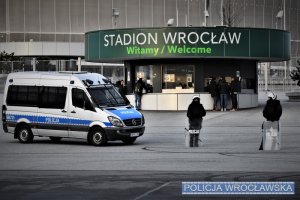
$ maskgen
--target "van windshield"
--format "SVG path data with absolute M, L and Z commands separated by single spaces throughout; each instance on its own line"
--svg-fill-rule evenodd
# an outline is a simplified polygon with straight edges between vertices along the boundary
M 88 90 L 95 103 L 100 107 L 120 106 L 122 106 L 126 105 L 126 104 L 123 98 L 115 88 L 114 86 L 110 85 L 99 85 L 101 86 L 87 88 L 89 89 Z

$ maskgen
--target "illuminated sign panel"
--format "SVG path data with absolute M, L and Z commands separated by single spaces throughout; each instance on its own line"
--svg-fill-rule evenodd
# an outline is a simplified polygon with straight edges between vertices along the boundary
M 169 27 L 167 28 L 122 29 L 103 30 L 86 33 L 86 60 L 91 61 L 98 61 L 144 59 L 171 58 L 184 58 L 188 57 L 195 58 L 211 57 L 220 58 L 237 58 L 263 60 L 288 60 L 290 57 L 290 33 L 282 30 L 243 28 L 237 28 L 217 27 L 213 28 L 197 27 Z

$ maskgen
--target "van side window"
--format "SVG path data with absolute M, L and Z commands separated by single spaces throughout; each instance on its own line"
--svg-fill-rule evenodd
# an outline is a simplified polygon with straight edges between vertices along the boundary
M 36 86 L 19 86 L 11 85 L 10 87 L 9 85 L 7 96 L 7 105 L 12 106 L 19 106 L 36 107 L 38 104 L 38 87 Z
M 89 99 L 86 94 L 83 90 L 77 88 L 73 88 L 72 91 L 72 102 L 73 106 L 87 110 L 95 111 L 94 110 L 94 109 Z
M 40 102 L 39 107 L 42 108 L 48 108 L 63 109 L 65 106 L 66 96 L 67 92 L 67 88 L 65 87 L 41 87 L 40 90 Z

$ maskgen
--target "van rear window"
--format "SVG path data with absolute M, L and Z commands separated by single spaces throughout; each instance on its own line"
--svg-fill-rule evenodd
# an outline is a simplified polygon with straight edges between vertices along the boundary
M 50 108 L 63 109 L 65 106 L 66 96 L 67 92 L 67 88 L 65 87 L 55 87 L 33 86 L 17 86 L 13 85 L 8 88 L 7 98 L 6 102 L 8 106 L 22 106 L 31 107 Z
M 38 106 L 38 87 L 36 86 L 9 86 L 7 96 L 7 105 L 12 106 L 23 106 L 34 107 Z

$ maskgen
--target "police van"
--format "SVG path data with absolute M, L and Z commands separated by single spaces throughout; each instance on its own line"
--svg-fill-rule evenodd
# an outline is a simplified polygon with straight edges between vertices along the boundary
M 97 146 L 107 143 L 107 141 L 120 140 L 127 144 L 133 144 L 138 137 L 143 135 L 145 130 L 145 121 L 143 115 L 131 106 L 126 104 L 123 98 L 116 89 L 104 76 L 95 73 L 79 72 L 17 72 L 8 75 L 4 91 L 2 110 L 2 114 L 3 128 L 5 132 L 11 133 L 22 143 L 29 143 L 33 141 L 34 136 L 43 137 L 49 137 L 52 141 L 56 142 L 64 138 L 72 138 L 87 139 L 88 143 Z

